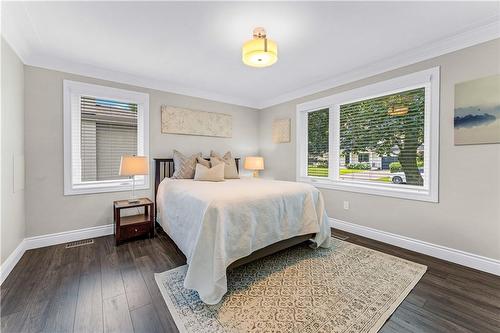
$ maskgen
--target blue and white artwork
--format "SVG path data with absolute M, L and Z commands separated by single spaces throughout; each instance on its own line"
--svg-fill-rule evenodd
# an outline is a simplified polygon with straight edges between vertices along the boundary
M 500 143 L 500 75 L 491 76 L 465 82 L 455 85 L 455 105 L 454 128 L 454 139 L 455 145 L 479 144 Z

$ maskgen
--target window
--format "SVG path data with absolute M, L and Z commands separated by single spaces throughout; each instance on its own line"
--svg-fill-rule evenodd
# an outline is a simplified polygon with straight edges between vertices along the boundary
M 357 155 L 359 164 L 360 163 L 366 163 L 370 162 L 370 154 L 368 153 L 361 153 L 360 151 Z M 342 123 L 341 126 L 342 128 Z
M 64 181 L 65 195 L 131 190 L 131 180 L 118 174 L 122 155 L 148 155 L 148 126 L 149 98 L 147 94 L 64 80 L 64 136 L 65 156 L 64 160 L 65 174 Z M 149 189 L 149 176 L 136 176 L 136 188 Z
M 392 94 L 340 105 L 340 156 L 351 155 L 357 156 L 357 162 L 347 164 L 339 167 L 339 178 L 345 180 L 390 183 L 423 186 L 423 178 L 418 169 L 424 162 L 424 126 L 425 88 L 422 87 Z M 381 163 L 388 158 L 392 158 L 392 163 Z
M 371 85 L 302 104 L 297 106 L 297 137 L 298 147 L 297 164 L 297 180 L 308 182 L 320 187 L 428 201 L 438 201 L 438 151 L 439 107 L 439 67 Z
M 328 122 L 329 112 L 328 108 L 308 113 L 308 176 L 328 177 L 328 168 L 329 136 L 328 134 L 329 130 L 329 120 Z

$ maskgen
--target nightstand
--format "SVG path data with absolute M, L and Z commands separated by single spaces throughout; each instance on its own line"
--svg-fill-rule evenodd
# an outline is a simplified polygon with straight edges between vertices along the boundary
M 150 238 L 155 236 L 154 235 L 155 211 L 153 202 L 147 198 L 140 198 L 138 203 L 129 203 L 128 200 L 113 201 L 114 221 L 114 227 L 116 246 L 127 240 L 147 236 Z M 144 213 L 140 214 L 125 216 L 121 216 L 123 209 L 137 208 L 135 207 L 144 207 Z

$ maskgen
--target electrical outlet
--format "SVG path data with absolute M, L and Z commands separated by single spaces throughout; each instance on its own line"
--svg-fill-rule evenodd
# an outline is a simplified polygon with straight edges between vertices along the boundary
M 349 201 L 345 201 L 344 200 L 343 205 L 344 210 L 349 210 Z

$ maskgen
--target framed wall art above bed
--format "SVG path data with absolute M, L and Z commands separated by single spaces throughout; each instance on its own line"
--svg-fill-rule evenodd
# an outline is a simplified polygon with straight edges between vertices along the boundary
M 167 134 L 176 134 L 191 135 L 232 138 L 232 116 L 227 114 L 211 112 L 193 110 L 165 105 L 162 105 L 161 110 L 161 132 Z

